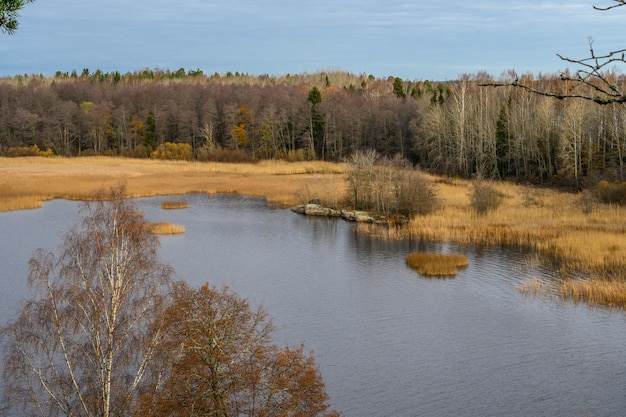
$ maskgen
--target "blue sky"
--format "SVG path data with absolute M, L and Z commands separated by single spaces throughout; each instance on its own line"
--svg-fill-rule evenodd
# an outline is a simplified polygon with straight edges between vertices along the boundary
M 612 0 L 570 0 L 566 2 L 530 0 L 415 0 L 411 2 L 396 0 L 236 0 L 222 1 L 200 0 L 37 0 L 21 11 L 20 26 L 15 35 L 0 34 L 0 76 L 32 73 L 52 75 L 58 70 L 70 72 L 83 69 L 127 72 L 146 68 L 179 69 L 200 69 L 207 73 L 235 71 L 253 74 L 281 75 L 324 70 L 342 70 L 379 77 L 396 76 L 411 80 L 452 80 L 463 74 L 484 71 L 498 78 L 505 71 L 555 73 L 568 67 L 555 55 L 559 53 L 574 58 L 582 58 L 588 54 L 588 39 L 593 36 L 596 53 L 626 48 L 625 26 L 626 8 L 603 12 L 593 10 L 592 5 L 610 5 Z

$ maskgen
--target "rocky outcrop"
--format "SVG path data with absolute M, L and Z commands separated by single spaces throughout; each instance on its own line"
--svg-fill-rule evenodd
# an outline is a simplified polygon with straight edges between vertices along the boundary
M 319 204 L 310 203 L 303 205 L 299 205 L 291 208 L 291 211 L 300 214 L 313 216 L 332 217 L 339 217 L 345 220 L 353 222 L 363 222 L 372 223 L 378 221 L 368 213 L 363 211 L 347 210 L 338 210 L 326 207 Z

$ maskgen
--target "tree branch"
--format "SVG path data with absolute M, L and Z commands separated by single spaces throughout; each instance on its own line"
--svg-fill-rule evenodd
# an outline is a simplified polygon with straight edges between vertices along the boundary
M 626 5 L 626 0 L 613 0 L 616 4 L 609 6 L 603 7 L 593 6 L 594 9 L 601 11 L 605 11 L 619 7 Z
M 485 83 L 479 85 L 492 87 L 509 86 L 520 88 L 529 92 L 559 99 L 574 98 L 585 99 L 603 105 L 614 103 L 626 103 L 626 95 L 618 85 L 618 76 L 609 68 L 615 65 L 626 64 L 626 48 L 609 52 L 603 55 L 596 55 L 593 45 L 593 39 L 589 38 L 589 57 L 578 59 L 571 58 L 558 54 L 557 55 L 561 60 L 581 67 L 572 76 L 567 72 L 560 75 L 561 81 L 570 81 L 575 84 L 566 92 L 560 93 L 538 89 L 524 84 L 517 79 L 512 82 L 496 83 Z M 604 7 L 593 6 L 594 10 L 605 11 L 626 5 L 626 0 L 613 0 L 616 4 Z M 573 90 L 587 87 L 589 92 L 578 93 Z

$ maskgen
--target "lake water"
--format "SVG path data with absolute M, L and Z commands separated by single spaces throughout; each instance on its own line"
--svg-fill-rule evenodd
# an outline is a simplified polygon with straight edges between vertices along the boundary
M 605 416 L 626 415 L 626 318 L 625 314 L 521 295 L 518 289 L 523 280 L 545 274 L 519 253 L 501 249 L 481 249 L 412 243 L 386 243 L 355 235 L 352 224 L 341 221 L 304 217 L 282 209 L 268 209 L 262 200 L 235 196 L 186 195 L 175 199 L 189 201 L 192 206 L 183 210 L 164 210 L 159 207 L 165 197 L 136 200 L 150 221 L 168 221 L 186 226 L 185 234 L 161 237 L 161 258 L 174 266 L 179 277 L 197 286 L 207 281 L 215 285 L 225 284 L 255 305 L 265 305 L 278 328 L 276 342 L 295 344 L 305 341 L 308 349 L 312 349 L 324 377 L 332 406 L 348 417 L 389 416 Z M 26 291 L 27 261 L 36 247 L 56 249 L 69 225 L 78 221 L 77 203 L 57 199 L 36 210 L 0 213 L 0 321 L 11 319 Z M 453 279 L 424 279 L 404 265 L 405 254 L 420 249 L 465 253 L 471 264 Z

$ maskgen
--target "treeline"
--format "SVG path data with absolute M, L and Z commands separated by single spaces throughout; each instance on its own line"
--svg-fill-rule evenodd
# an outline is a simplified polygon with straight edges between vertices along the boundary
M 602 106 L 582 100 L 559 100 L 510 87 L 482 87 L 482 83 L 494 81 L 487 74 L 466 75 L 449 82 L 409 81 L 394 77 L 384 79 L 335 71 L 278 76 L 253 76 L 237 73 L 205 75 L 200 70 L 186 71 L 182 68 L 176 71 L 148 70 L 124 74 L 84 70 L 80 73 L 58 73 L 53 77 L 31 75 L 0 79 L 0 155 L 15 155 L 44 152 L 65 156 L 88 155 L 118 155 L 136 157 L 184 154 L 186 159 L 209 160 L 248 160 L 278 158 L 290 160 L 317 159 L 343 161 L 358 150 L 375 150 L 379 155 L 391 158 L 398 154 L 433 172 L 466 177 L 477 175 L 482 177 L 581 186 L 584 180 L 602 178 L 623 180 L 626 145 L 626 106 L 615 104 Z M 520 79 L 535 88 L 550 91 L 566 91 L 573 87 L 558 76 L 524 76 Z M 507 79 L 518 76 L 510 72 L 501 77 Z M 616 84 L 624 84 L 624 79 L 615 79 Z

